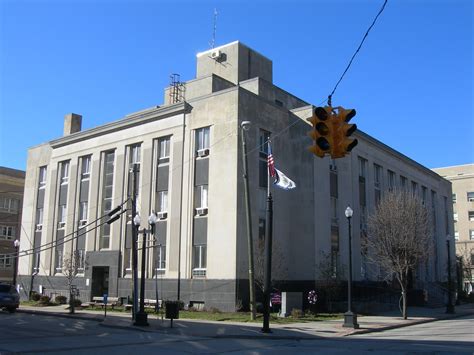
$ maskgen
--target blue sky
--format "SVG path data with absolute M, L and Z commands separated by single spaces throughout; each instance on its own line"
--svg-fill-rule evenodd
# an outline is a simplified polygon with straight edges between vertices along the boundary
M 71 112 L 83 114 L 83 130 L 121 118 L 129 113 L 163 103 L 163 88 L 169 85 L 169 73 L 180 73 L 182 81 L 195 78 L 195 54 L 208 49 L 212 37 L 214 7 L 218 10 L 216 46 L 239 40 L 273 60 L 275 85 L 317 106 L 330 93 L 384 0 L 320 0 L 162 1 L 79 0 L 67 1 L 0 0 L 0 165 L 25 170 L 28 148 L 61 136 L 64 115 Z M 474 163 L 473 66 L 473 6 L 471 0 L 390 0 L 333 97 L 333 104 L 357 109 L 357 116 L 352 120 L 362 130 L 429 168 L 470 163 Z

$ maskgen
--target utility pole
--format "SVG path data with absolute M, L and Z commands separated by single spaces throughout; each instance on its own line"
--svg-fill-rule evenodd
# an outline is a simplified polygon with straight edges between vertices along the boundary
M 133 220 L 137 214 L 136 207 L 137 183 L 137 176 L 139 169 L 138 164 L 132 164 L 132 194 L 131 198 L 132 206 L 132 222 L 131 220 L 132 228 L 132 267 L 133 289 L 133 320 L 137 321 L 136 320 L 136 316 L 138 311 L 138 275 L 137 264 L 138 260 L 137 249 L 137 227 L 135 227 Z
M 241 130 L 243 169 L 244 187 L 244 191 L 246 206 L 246 222 L 247 226 L 248 248 L 249 276 L 249 296 L 250 302 L 251 320 L 255 320 L 256 318 L 255 296 L 254 287 L 254 268 L 253 245 L 252 227 L 251 218 L 251 214 L 249 193 L 248 170 L 248 163 L 246 143 L 245 132 L 250 129 L 250 121 L 243 121 L 241 124 Z

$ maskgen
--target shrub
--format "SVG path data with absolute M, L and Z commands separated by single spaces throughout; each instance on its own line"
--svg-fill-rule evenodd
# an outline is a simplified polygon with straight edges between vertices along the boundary
M 66 297 L 62 295 L 59 295 L 55 297 L 55 302 L 59 304 L 66 304 L 67 302 L 67 297 Z
M 76 307 L 80 307 L 82 305 L 82 301 L 79 299 L 74 299 L 74 306 Z
M 291 311 L 291 317 L 296 319 L 298 318 L 302 318 L 304 315 L 303 311 L 299 309 L 293 308 Z
M 41 295 L 34 291 L 32 291 L 30 298 L 32 301 L 36 301 L 36 302 L 40 300 L 41 296 Z
M 44 305 L 48 305 L 50 304 L 50 300 L 51 300 L 49 296 L 44 295 L 42 296 L 41 296 L 39 300 L 39 304 Z
M 211 313 L 216 314 L 221 313 L 221 312 L 218 308 L 214 307 L 210 307 L 208 311 Z

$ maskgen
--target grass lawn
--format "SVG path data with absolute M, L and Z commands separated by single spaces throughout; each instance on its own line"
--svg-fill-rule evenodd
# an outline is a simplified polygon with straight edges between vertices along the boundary
M 221 312 L 199 311 L 189 311 L 181 310 L 179 313 L 179 318 L 185 319 L 219 321 L 240 322 L 250 322 L 259 323 L 263 321 L 263 315 L 259 313 L 255 321 L 250 320 L 250 312 Z M 300 317 L 294 317 L 290 316 L 286 318 L 282 318 L 278 317 L 277 313 L 272 313 L 270 320 L 272 323 L 283 324 L 302 322 L 313 322 L 337 319 L 343 319 L 343 313 L 326 313 L 310 314 L 308 313 Z M 119 306 L 113 309 L 110 307 L 107 308 L 107 312 L 126 312 L 130 313 L 130 311 L 126 311 L 123 307 Z M 77 310 L 83 309 L 91 311 L 104 312 L 104 309 L 100 307 L 87 307 L 85 308 L 77 307 Z M 21 304 L 31 306 L 45 307 L 45 305 L 39 305 L 38 302 L 32 301 L 22 301 Z M 154 311 L 150 309 L 146 309 L 146 313 L 154 314 Z M 164 317 L 164 310 L 160 310 L 160 315 L 162 311 Z M 58 304 L 49 304 L 53 306 Z

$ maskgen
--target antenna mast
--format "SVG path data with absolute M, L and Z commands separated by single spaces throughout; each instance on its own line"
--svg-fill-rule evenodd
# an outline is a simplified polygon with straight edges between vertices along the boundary
M 217 21 L 217 17 L 218 13 L 216 7 L 214 10 L 214 16 L 213 31 L 212 42 L 211 40 L 210 44 L 212 50 L 215 46 L 216 31 Z

